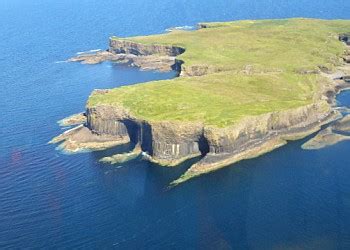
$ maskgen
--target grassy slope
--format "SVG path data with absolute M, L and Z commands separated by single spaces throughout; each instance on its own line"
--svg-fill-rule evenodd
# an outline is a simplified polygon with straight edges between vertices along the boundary
M 350 21 L 331 21 L 304 19 L 289 19 L 285 20 L 243 21 L 223 23 L 211 23 L 209 28 L 196 31 L 175 31 L 170 33 L 159 35 L 129 38 L 127 39 L 147 44 L 169 44 L 178 45 L 186 48 L 186 52 L 178 57 L 186 62 L 184 66 L 205 65 L 226 71 L 220 73 L 210 74 L 199 77 L 182 77 L 170 80 L 153 82 L 118 88 L 105 95 L 96 94 L 91 96 L 88 102 L 88 106 L 104 104 L 122 105 L 130 110 L 134 115 L 151 121 L 164 120 L 201 121 L 207 124 L 223 127 L 234 123 L 243 117 L 292 108 L 312 103 L 319 88 L 324 80 L 318 75 L 297 73 L 303 70 L 317 69 L 320 64 L 331 68 L 339 62 L 338 57 L 344 52 L 344 45 L 338 41 L 338 34 L 350 31 Z M 252 70 L 250 74 L 244 72 L 248 65 Z

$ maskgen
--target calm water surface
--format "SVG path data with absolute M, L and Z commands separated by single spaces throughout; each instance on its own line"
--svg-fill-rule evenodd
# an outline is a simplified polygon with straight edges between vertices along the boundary
M 200 1 L 196 0 L 132 0 L 128 1 L 114 0 L 0 0 L 0 245 L 1 249 L 36 248 L 77 248 L 222 249 L 350 249 L 350 142 L 343 142 L 331 147 L 317 151 L 304 151 L 299 148 L 303 141 L 294 142 L 267 155 L 235 165 L 191 181 L 169 191 L 166 186 L 190 166 L 191 161 L 175 169 L 163 168 L 137 160 L 118 166 L 102 165 L 98 161 L 101 157 L 117 152 L 120 148 L 102 152 L 96 152 L 67 156 L 46 143 L 54 136 L 62 132 L 56 121 L 84 109 L 85 101 L 94 88 L 109 88 L 146 81 L 174 77 L 174 73 L 141 72 L 136 69 L 106 63 L 91 66 L 61 62 L 81 51 L 106 48 L 108 36 L 126 36 L 162 33 L 168 27 L 194 25 L 198 22 L 289 17 L 350 18 L 350 0 L 280 0 L 235 0 Z M 339 99 L 342 104 L 350 106 L 350 93 L 343 93 Z

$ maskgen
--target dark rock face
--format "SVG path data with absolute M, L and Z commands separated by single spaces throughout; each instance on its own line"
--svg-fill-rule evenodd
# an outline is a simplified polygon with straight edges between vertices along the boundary
M 159 123 L 155 123 L 151 125 L 152 129 L 152 139 L 153 157 L 159 160 L 172 161 L 181 159 L 193 155 L 201 155 L 200 146 L 200 142 L 203 131 L 203 128 L 201 124 L 190 123 L 168 122 L 161 122 Z
M 148 122 L 139 120 L 131 116 L 122 109 L 110 106 L 99 106 L 87 109 L 87 127 L 94 133 L 101 135 L 119 136 L 124 137 L 128 136 L 131 142 L 141 145 L 141 149 L 151 155 L 155 160 L 163 162 L 172 162 L 194 155 L 198 155 L 202 154 L 201 149 L 205 151 L 207 147 L 203 138 L 203 126 L 200 124 L 176 122 Z
M 346 83 L 350 83 L 350 76 L 344 76 L 340 78 L 342 80 L 346 82 Z
M 204 23 L 199 23 L 197 26 L 198 29 L 203 29 L 208 28 L 208 25 Z
M 350 45 L 350 33 L 344 33 L 346 34 L 342 34 L 339 36 L 339 40 L 346 43 L 348 45 Z
M 185 49 L 180 47 L 173 46 L 159 45 L 146 45 L 130 41 L 122 40 L 118 40 L 111 38 L 110 40 L 109 47 L 109 51 L 118 54 L 132 54 L 137 56 L 141 56 L 158 55 L 174 57 L 179 55 L 185 52 Z
M 326 120 L 332 113 L 329 109 L 327 110 L 324 103 L 318 103 L 295 109 L 262 115 L 261 116 L 248 118 L 233 126 L 225 128 L 208 127 L 204 128 L 204 134 L 209 146 L 209 154 L 201 161 L 206 164 L 210 164 L 215 159 L 228 158 L 245 150 L 251 148 L 271 139 L 276 138 L 282 138 L 290 136 L 294 134 L 302 133 L 307 130 L 316 126 L 322 121 Z
M 123 136 L 129 136 L 127 125 L 129 125 L 125 121 L 124 116 L 127 117 L 124 111 L 120 111 L 119 109 L 109 106 L 100 106 L 92 108 L 88 108 L 86 113 L 87 115 L 87 127 L 93 132 L 100 135 Z
M 152 155 L 154 154 L 153 149 L 153 142 L 152 127 L 149 123 L 145 122 L 141 122 L 140 136 L 141 146 L 142 151 L 146 152 L 150 155 Z

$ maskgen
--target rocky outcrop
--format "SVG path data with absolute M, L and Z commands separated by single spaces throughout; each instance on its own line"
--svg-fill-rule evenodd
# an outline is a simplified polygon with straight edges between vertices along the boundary
M 181 66 L 182 62 L 178 60 L 174 57 L 166 56 L 151 55 L 147 56 L 137 56 L 133 54 L 115 54 L 108 51 L 101 51 L 94 54 L 82 54 L 72 58 L 67 61 L 72 62 L 80 62 L 84 64 L 96 64 L 101 63 L 105 61 L 110 61 L 131 66 L 140 68 L 142 70 L 155 70 L 163 72 L 167 72 L 173 70 L 180 72 L 181 70 Z
M 114 136 L 129 137 L 127 125 L 128 117 L 129 117 L 128 113 L 124 110 L 120 108 L 112 106 L 96 106 L 98 107 L 88 108 L 86 112 L 87 116 L 87 127 L 94 133 L 100 135 L 107 135 Z
M 343 132 L 346 133 L 346 132 L 350 133 L 350 115 L 348 115 L 337 121 L 331 126 L 332 130 L 337 131 Z
M 174 70 L 180 73 L 181 69 L 182 61 L 175 58 L 177 56 L 185 52 L 185 49 L 177 46 L 155 45 L 148 45 L 120 39 L 110 38 L 109 47 L 107 51 L 99 51 L 95 53 L 84 53 L 72 58 L 67 61 L 72 62 L 80 62 L 84 64 L 97 64 L 106 61 L 111 61 L 136 67 L 138 67 L 143 70 L 157 70 L 163 72 Z
M 208 24 L 204 23 L 200 23 L 197 25 L 197 29 L 204 29 L 209 27 Z
M 285 144 L 287 140 L 291 140 L 300 139 L 320 129 L 321 125 L 328 123 L 338 117 L 339 113 L 331 110 L 329 106 L 323 102 L 318 103 L 295 109 L 271 113 L 255 117 L 248 118 L 233 126 L 225 128 L 217 128 L 213 127 L 205 128 L 204 135 L 209 147 L 209 151 L 203 159 L 191 167 L 181 178 L 177 180 L 172 184 L 178 184 L 188 179 L 217 169 L 234 163 L 243 159 L 255 157 L 272 150 Z
M 159 45 L 155 45 L 153 44 L 149 45 L 138 43 L 131 41 L 121 39 L 117 39 L 112 37 L 109 42 L 109 52 L 111 52 L 117 54 L 132 54 L 138 56 L 148 56 L 153 55 L 166 56 L 175 57 L 185 52 L 185 49 L 177 46 Z
M 152 159 L 156 162 L 162 165 L 169 165 L 171 166 L 176 165 L 186 159 L 201 155 L 205 153 L 206 149 L 206 145 L 205 140 L 203 137 L 203 125 L 194 123 L 170 122 L 156 122 L 150 124 L 151 132 L 150 136 L 152 141 Z
M 72 58 L 68 59 L 68 62 L 80 62 L 83 64 L 98 64 L 105 61 L 118 61 L 123 59 L 118 56 L 118 55 L 111 53 L 107 51 L 99 51 L 95 53 L 84 53 Z
M 131 141 L 128 130 L 131 126 L 126 122 L 127 112 L 122 109 L 118 109 L 117 107 L 113 107 L 97 106 L 99 107 L 87 109 L 85 113 L 71 116 L 61 121 L 61 126 L 70 126 L 74 124 L 79 124 L 76 122 L 82 122 L 82 124 L 72 129 L 66 131 L 60 135 L 52 139 L 49 143 L 60 143 L 59 148 L 68 153 L 74 153 L 91 150 L 103 150 L 115 146 L 128 143 Z M 108 90 L 95 90 L 94 93 L 103 94 L 108 92 Z M 118 122 L 118 120 L 123 120 L 123 122 Z
M 346 140 L 350 140 L 350 116 L 348 115 L 338 120 L 326 128 L 322 130 L 314 137 L 302 145 L 302 148 L 306 150 L 314 150 L 324 148 L 328 146 L 334 145 L 338 143 Z
M 59 148 L 68 153 L 76 153 L 94 150 L 102 150 L 122 144 L 125 144 L 129 142 L 129 137 L 125 136 L 113 136 L 104 134 L 100 135 L 94 133 L 84 125 L 81 125 L 69 130 L 54 138 L 49 142 L 53 144 L 60 143 Z
M 340 77 L 340 79 L 347 83 L 350 83 L 350 76 L 346 75 L 348 76 L 344 76 Z
M 100 160 L 100 162 L 112 164 L 121 164 L 134 159 L 141 155 L 142 153 L 141 148 L 138 146 L 140 145 L 136 145 L 134 149 L 130 152 L 119 154 L 114 155 L 109 157 L 105 157 Z
M 83 111 L 82 113 L 77 113 L 79 114 L 72 115 L 59 121 L 58 120 L 59 125 L 65 127 L 70 126 L 74 126 L 82 124 L 85 124 L 87 119 L 86 115 Z
M 212 73 L 217 73 L 223 71 L 223 70 L 218 68 L 212 67 L 210 67 L 206 65 L 200 65 L 188 66 L 185 64 L 184 64 L 181 69 L 181 76 L 201 76 Z
M 347 44 L 348 45 L 350 45 L 350 33 L 343 33 L 345 34 L 341 34 L 339 37 L 339 40 Z
M 213 154 L 216 159 L 230 157 L 251 147 L 268 140 L 277 138 L 282 139 L 290 139 L 293 137 L 299 137 L 313 128 L 318 127 L 329 118 L 335 115 L 326 102 L 322 102 L 291 110 L 271 113 L 255 117 L 248 118 L 233 126 L 225 128 L 220 128 L 208 126 L 198 123 L 174 122 L 164 121 L 160 122 L 139 120 L 121 107 L 107 106 L 99 106 L 87 109 L 87 127 L 96 134 L 127 137 L 133 142 L 141 146 L 142 151 L 147 152 L 153 161 L 163 165 L 175 165 L 189 158 L 201 155 L 205 156 L 200 164 L 212 164 Z
M 146 152 L 151 156 L 151 160 L 163 165 L 175 165 L 188 158 L 200 155 L 205 151 L 202 144 L 203 128 L 202 124 L 175 122 L 151 122 L 138 119 L 132 116 L 124 109 L 112 106 L 99 106 L 87 109 L 87 126 L 94 134 L 116 136 L 127 138 L 132 142 L 141 146 L 142 151 Z
M 331 112 L 328 106 L 322 102 L 291 110 L 271 113 L 254 117 L 247 118 L 235 125 L 231 127 L 221 129 L 215 128 L 205 128 L 205 134 L 210 146 L 210 153 L 216 154 L 225 153 L 233 153 L 240 149 L 247 143 L 251 143 L 255 140 L 260 140 L 265 137 L 277 135 L 277 134 L 282 135 L 296 129 L 302 129 L 324 120 Z

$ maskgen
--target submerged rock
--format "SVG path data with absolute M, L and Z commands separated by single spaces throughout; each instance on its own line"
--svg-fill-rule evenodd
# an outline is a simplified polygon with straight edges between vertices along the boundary
M 321 149 L 330 146 L 334 145 L 342 141 L 349 140 L 350 140 L 350 136 L 347 136 L 339 134 L 333 132 L 331 128 L 328 128 L 321 131 L 313 138 L 302 145 L 302 148 L 306 150 L 312 150 Z
M 97 64 L 106 61 L 111 61 L 118 60 L 118 56 L 117 56 L 114 54 L 107 51 L 99 51 L 95 53 L 87 53 L 81 54 L 75 57 L 68 59 L 68 62 L 80 62 L 84 64 Z
M 136 146 L 131 152 L 121 154 L 117 154 L 109 157 L 105 157 L 100 160 L 100 162 L 108 163 L 113 164 L 120 164 L 134 159 L 141 155 L 142 152 L 140 146 Z
M 306 150 L 312 150 L 324 148 L 328 146 L 334 145 L 342 141 L 349 140 L 350 140 L 350 135 L 345 134 L 350 132 L 350 116 L 345 116 L 345 117 L 335 122 L 331 125 L 325 129 L 321 131 L 313 138 L 308 141 L 302 145 L 302 148 Z
M 348 115 L 343 118 L 337 121 L 332 125 L 332 129 L 337 131 L 346 132 L 350 132 L 350 115 Z
M 193 165 L 181 176 L 170 184 L 170 186 L 175 186 L 180 184 L 190 179 L 200 175 L 208 173 L 238 162 L 242 160 L 248 159 L 255 158 L 263 154 L 267 153 L 285 145 L 288 142 L 279 138 L 272 138 L 269 140 L 265 140 L 259 141 L 252 145 L 248 147 L 243 149 L 239 152 L 233 153 L 222 153 L 218 154 L 212 153 L 207 154 L 202 160 L 197 163 Z

